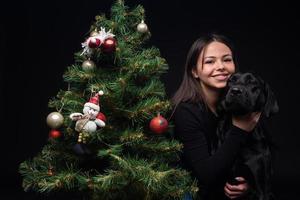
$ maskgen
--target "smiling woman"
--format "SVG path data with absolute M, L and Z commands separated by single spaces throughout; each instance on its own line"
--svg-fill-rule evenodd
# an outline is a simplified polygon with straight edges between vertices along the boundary
M 226 137 L 224 142 L 218 146 L 219 139 L 216 131 L 220 118 L 216 110 L 218 104 L 222 93 L 227 84 L 228 79 L 236 70 L 236 58 L 231 44 L 225 36 L 212 34 L 195 41 L 190 50 L 187 56 L 183 80 L 172 100 L 174 107 L 175 137 L 183 143 L 182 163 L 184 167 L 191 171 L 194 177 L 198 180 L 198 184 L 201 189 L 199 196 L 206 200 L 212 200 L 232 199 L 252 194 L 252 183 L 250 170 L 246 169 L 243 174 L 235 178 L 235 183 L 229 181 L 230 170 L 237 157 L 238 153 L 246 143 L 252 131 L 258 121 L 253 119 L 259 118 L 259 114 L 254 114 L 249 117 L 239 116 L 233 116 L 231 127 L 226 133 Z M 212 149 L 217 149 L 213 153 Z M 259 199 L 254 197 L 251 199 Z
M 207 90 L 217 88 L 225 88 L 227 80 L 231 74 L 235 72 L 235 64 L 233 60 L 231 51 L 229 47 L 223 43 L 217 41 L 213 41 L 203 49 L 198 59 L 196 68 L 192 69 L 193 76 L 202 80 L 200 83 L 202 89 Z
M 205 37 L 199 39 L 194 42 L 187 56 L 185 67 L 185 71 L 182 82 L 179 88 L 172 99 L 174 104 L 178 105 L 180 102 L 190 100 L 193 102 L 198 102 L 199 100 L 207 104 L 212 108 L 216 106 L 213 105 L 209 105 L 210 102 L 204 99 L 208 96 L 204 95 L 205 91 L 215 92 L 219 93 L 218 89 L 224 88 L 227 84 L 227 80 L 231 74 L 235 72 L 237 63 L 233 45 L 231 43 L 227 38 L 221 35 L 212 34 Z M 215 104 L 218 102 L 213 102 L 211 103 Z

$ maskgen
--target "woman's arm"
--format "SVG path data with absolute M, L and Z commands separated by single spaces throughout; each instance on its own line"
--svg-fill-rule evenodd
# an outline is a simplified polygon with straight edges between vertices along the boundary
M 247 132 L 235 126 L 231 127 L 224 142 L 214 155 L 210 156 L 208 151 L 209 147 L 205 137 L 204 119 L 205 113 L 195 105 L 186 103 L 183 103 L 178 106 L 174 116 L 175 122 L 176 137 L 183 143 L 184 148 L 183 153 L 186 164 L 192 169 L 201 184 L 210 185 L 223 178 L 227 173 L 231 167 L 241 147 L 246 140 L 248 135 Z

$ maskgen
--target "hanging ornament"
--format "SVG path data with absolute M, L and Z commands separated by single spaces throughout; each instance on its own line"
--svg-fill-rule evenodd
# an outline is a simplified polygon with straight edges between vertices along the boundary
M 47 117 L 46 121 L 49 127 L 51 127 L 53 129 L 59 128 L 63 123 L 64 119 L 62 115 L 58 112 L 54 112 L 50 113 Z
M 101 112 L 100 111 L 96 118 L 101 120 L 105 122 L 106 122 L 106 116 Z
M 81 155 L 86 155 L 91 154 L 91 152 L 87 147 L 85 144 L 81 143 L 78 143 L 73 146 L 73 150 L 76 154 Z
M 79 132 L 78 141 L 77 139 L 78 143 L 82 143 L 81 142 L 85 144 L 87 141 L 87 140 L 90 136 L 90 134 L 86 132 L 81 132 L 80 134 Z
M 82 51 L 81 55 L 87 55 L 89 58 L 92 55 L 94 47 L 95 48 L 97 48 L 101 46 L 104 41 L 108 38 L 113 38 L 115 35 L 109 32 L 111 31 L 110 29 L 107 33 L 105 30 L 105 28 L 101 27 L 100 33 L 99 31 L 98 34 L 94 34 L 93 32 L 93 36 L 91 36 L 83 43 L 82 44 L 83 49 L 84 47 L 83 53 Z
M 89 60 L 85 60 L 82 64 L 82 69 L 85 71 L 93 71 L 96 67 L 96 65 L 92 60 L 88 59 Z
M 105 127 L 105 122 L 102 120 L 98 118 L 99 113 L 100 111 L 100 107 L 99 103 L 100 99 L 100 96 L 104 94 L 102 90 L 95 95 L 96 96 L 91 97 L 89 101 L 84 104 L 83 113 L 72 113 L 69 117 L 73 120 L 71 121 L 76 121 L 75 128 L 75 130 L 79 132 L 79 133 L 83 132 L 92 133 L 96 131 L 98 127 Z
M 100 46 L 102 41 L 98 38 L 95 36 L 88 38 L 87 43 L 90 48 L 96 48 Z
M 98 29 L 96 29 L 90 33 L 91 38 L 92 37 L 98 35 L 100 33 L 96 30 Z
M 51 129 L 53 130 L 50 130 L 49 135 L 49 137 L 55 139 L 61 137 L 62 133 L 61 135 L 61 132 L 55 129 Z
M 148 27 L 146 23 L 145 24 L 143 19 L 141 22 L 141 24 L 140 22 L 137 26 L 137 31 L 141 33 L 146 33 L 148 31 Z
M 47 173 L 49 176 L 53 176 L 54 175 L 54 171 L 52 166 L 51 165 L 48 169 Z
M 116 40 L 113 38 L 108 38 L 103 42 L 102 47 L 102 51 L 107 53 L 111 53 L 111 52 L 115 51 L 116 47 Z
M 157 117 L 153 118 L 150 122 L 149 128 L 150 126 L 150 128 L 154 133 L 161 134 L 167 131 L 168 127 L 168 121 L 158 113 Z

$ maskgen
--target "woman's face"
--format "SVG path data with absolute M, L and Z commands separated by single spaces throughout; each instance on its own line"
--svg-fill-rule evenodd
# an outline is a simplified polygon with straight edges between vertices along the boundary
M 204 48 L 200 55 L 198 59 L 196 68 L 194 68 L 192 72 L 194 77 L 200 79 L 200 83 L 202 87 L 206 88 L 215 89 L 220 89 L 226 87 L 227 81 L 231 74 L 235 72 L 235 66 L 232 53 L 229 47 L 222 43 L 221 42 L 213 41 Z

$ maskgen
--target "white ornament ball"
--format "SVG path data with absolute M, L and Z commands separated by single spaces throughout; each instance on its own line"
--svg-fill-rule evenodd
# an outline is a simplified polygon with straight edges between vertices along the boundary
M 142 19 L 142 22 L 137 25 L 137 31 L 141 33 L 146 33 L 148 30 L 147 23 L 146 25 Z
M 85 71 L 91 71 L 95 69 L 96 68 L 96 64 L 91 60 L 87 60 L 83 62 L 82 65 L 82 69 Z
M 51 127 L 53 129 L 59 128 L 63 123 L 64 119 L 64 117 L 58 112 L 54 112 L 50 113 L 47 117 L 47 120 L 46 121 L 49 127 Z

